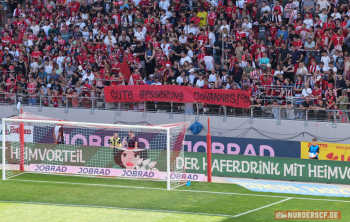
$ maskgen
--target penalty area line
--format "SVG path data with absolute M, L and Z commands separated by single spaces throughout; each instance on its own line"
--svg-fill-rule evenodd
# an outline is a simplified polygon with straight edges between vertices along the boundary
M 98 208 L 109 209 L 137 211 L 147 211 L 151 212 L 168 213 L 188 214 L 196 215 L 209 216 L 229 217 L 236 217 L 233 215 L 211 214 L 203 213 L 190 212 L 174 211 L 160 210 L 148 209 L 128 208 L 118 207 L 104 206 L 84 205 L 66 204 L 52 203 L 34 202 L 16 201 L 12 201 L 0 200 L 0 203 L 10 203 L 25 204 L 29 204 L 48 205 L 57 206 L 76 207 L 81 207 Z
M 293 197 L 288 197 L 290 198 L 287 198 L 283 200 L 267 205 L 266 205 L 262 207 L 257 208 L 243 213 L 236 215 L 233 217 L 238 217 L 243 215 L 248 214 L 252 212 L 260 210 L 274 205 L 287 201 L 291 199 L 293 199 Z
M 67 182 L 53 181 L 49 181 L 27 180 L 15 179 L 11 179 L 9 180 L 3 180 L 6 181 L 18 181 L 31 182 L 42 183 L 63 184 L 77 185 L 96 186 L 112 187 L 127 188 L 142 189 L 157 190 L 168 191 L 167 189 L 163 188 L 142 187 L 132 186 L 115 185 L 107 184 L 101 184 L 81 183 Z M 242 193 L 220 192 L 209 191 L 191 190 L 187 190 L 173 189 L 169 191 L 178 192 L 203 193 L 216 194 L 231 195 L 252 196 L 263 197 L 284 198 L 289 198 L 289 196 L 264 195 L 260 194 L 248 194 Z M 291 197 L 294 199 L 303 200 L 320 201 L 341 202 L 346 203 L 350 203 L 350 201 L 343 200 L 329 199 L 306 198 L 300 197 Z

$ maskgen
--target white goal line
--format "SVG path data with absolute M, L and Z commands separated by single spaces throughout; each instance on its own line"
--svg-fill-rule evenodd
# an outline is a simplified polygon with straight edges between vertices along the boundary
M 284 198 L 289 198 L 301 200 L 321 201 L 340 202 L 346 203 L 350 203 L 350 199 L 349 201 L 343 200 L 327 199 L 307 198 L 297 197 L 283 196 L 279 196 L 256 194 L 233 193 L 229 192 L 219 192 L 207 191 L 189 190 L 185 190 L 173 189 L 169 191 L 179 192 L 183 192 L 204 193 L 216 194 L 231 195 L 252 196 L 263 197 Z M 7 181 L 22 181 L 27 182 L 46 183 L 69 184 L 76 185 L 97 186 L 115 187 L 124 188 L 144 189 L 157 190 L 161 190 L 165 191 L 168 189 L 160 188 L 145 187 L 129 186 L 118 185 L 104 184 L 80 183 L 65 182 L 55 181 L 48 181 L 28 180 L 15 179 L 12 179 L 8 180 L 3 180 L 4 182 Z

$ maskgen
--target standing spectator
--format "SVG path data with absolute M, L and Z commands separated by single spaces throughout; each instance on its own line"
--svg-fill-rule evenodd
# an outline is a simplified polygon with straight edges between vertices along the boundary
M 294 119 L 295 119 L 294 107 L 289 100 L 288 102 L 287 100 L 287 104 L 283 107 L 281 108 L 284 108 L 286 112 L 286 115 L 287 119 L 291 120 Z
M 294 73 L 295 67 L 292 63 L 292 58 L 288 58 L 287 63 L 287 65 L 286 63 L 283 70 L 284 72 L 284 76 L 285 78 L 294 79 Z
M 303 3 L 303 9 L 305 14 L 306 11 L 311 12 L 314 10 L 314 1 L 312 0 L 305 0 Z
M 153 47 L 153 44 L 149 42 L 147 45 L 147 50 L 145 52 L 145 62 L 146 70 L 147 74 L 150 74 L 154 72 L 155 62 L 155 51 Z
M 235 64 L 232 70 L 231 71 L 230 76 L 232 76 L 232 80 L 235 82 L 240 84 L 242 77 L 243 73 L 243 69 L 240 67 L 239 66 L 239 62 L 235 62 Z
M 294 73 L 295 73 L 299 66 L 299 62 L 302 61 L 303 55 L 297 50 L 296 50 L 294 45 L 293 45 L 289 48 L 291 48 L 290 56 L 292 60 L 291 64 L 295 65 L 294 66 L 294 71 L 293 69 Z M 290 78 L 293 79 L 295 78 Z
M 35 106 L 36 104 L 36 84 L 34 80 L 34 77 L 30 77 L 29 84 L 28 82 L 27 88 L 26 90 L 29 96 L 28 101 L 29 105 L 31 105 Z
M 349 97 L 347 95 L 346 89 L 343 89 L 342 91 L 342 95 L 338 97 L 337 101 L 336 102 L 338 105 L 339 103 L 339 109 L 344 111 L 347 110 L 349 101 Z
M 337 96 L 341 96 L 342 94 L 342 90 L 345 89 L 346 86 L 345 81 L 343 78 L 343 75 L 340 73 L 337 74 L 338 78 L 336 82 L 336 88 Z
M 199 10 L 198 14 L 197 12 L 197 16 L 200 20 L 199 25 L 199 27 L 202 27 L 206 25 L 207 23 L 207 19 L 208 15 L 206 11 L 205 12 L 203 7 L 202 6 Z
M 138 41 L 137 44 L 136 48 L 134 49 L 134 53 L 136 53 L 140 63 L 141 63 L 142 69 L 145 69 L 145 55 L 144 57 L 145 50 L 144 46 L 143 46 L 141 41 Z
M 207 69 L 210 70 L 214 68 L 214 63 L 215 65 L 214 58 L 213 59 L 212 54 L 210 50 L 207 50 L 207 54 L 206 52 L 207 55 L 203 58 L 203 62 L 204 62 Z
M 283 42 L 281 43 L 282 47 L 279 51 L 279 58 L 281 65 L 287 64 L 287 61 L 289 57 L 288 58 L 289 52 L 289 48 L 288 50 L 287 46 L 285 42 Z

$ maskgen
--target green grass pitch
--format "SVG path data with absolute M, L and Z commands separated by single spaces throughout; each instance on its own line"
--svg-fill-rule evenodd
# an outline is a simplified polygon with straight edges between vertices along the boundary
M 92 178 L 88 177 L 32 174 L 27 173 L 4 181 L 0 179 L 0 221 L 202 221 L 274 221 L 275 216 L 274 212 L 278 210 L 287 211 L 301 210 L 310 211 L 342 211 L 341 220 L 330 220 L 334 221 L 350 221 L 350 198 L 326 197 L 286 194 L 266 193 L 253 192 L 234 184 L 222 184 L 216 183 L 194 182 L 189 187 L 183 186 L 171 191 L 165 190 L 166 183 L 162 182 L 107 178 Z

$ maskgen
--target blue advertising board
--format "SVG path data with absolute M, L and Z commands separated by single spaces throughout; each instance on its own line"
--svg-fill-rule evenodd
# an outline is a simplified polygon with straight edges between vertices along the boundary
M 212 136 L 212 153 L 223 154 L 239 155 L 262 156 L 279 157 L 300 158 L 300 142 L 294 141 L 270 140 L 258 139 L 242 138 L 224 137 Z M 65 127 L 64 132 L 65 144 L 75 145 L 96 146 L 109 146 L 108 141 L 115 131 L 117 132 L 121 138 L 125 138 L 127 135 L 127 130 L 117 131 L 108 129 L 94 128 L 74 128 Z M 135 134 L 139 139 L 139 147 L 149 149 L 166 149 L 166 135 L 152 132 L 139 132 Z M 185 135 L 184 148 L 186 152 L 206 152 L 206 136 Z M 39 131 L 40 133 L 33 137 L 34 143 L 53 143 L 53 127 L 34 127 L 34 131 Z
M 279 157 L 300 158 L 300 142 L 294 141 L 270 140 L 259 139 L 241 138 L 223 137 L 211 136 L 212 146 L 212 153 L 240 155 L 261 156 Z M 207 143 L 206 142 L 206 136 L 202 136 L 186 135 L 185 139 L 184 146 L 186 152 L 206 152 Z

